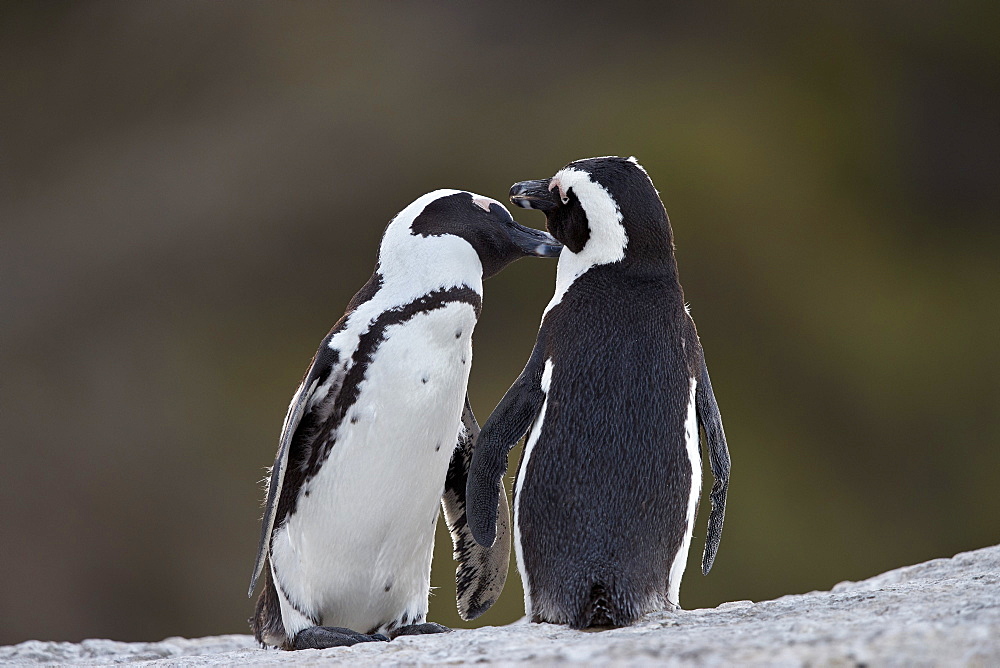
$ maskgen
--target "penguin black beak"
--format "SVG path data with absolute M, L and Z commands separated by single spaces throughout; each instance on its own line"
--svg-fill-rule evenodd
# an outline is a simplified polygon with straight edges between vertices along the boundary
M 520 225 L 513 221 L 509 230 L 510 240 L 526 255 L 531 255 L 541 257 L 558 257 L 562 249 L 562 245 L 551 236 L 545 232 Z
M 519 207 L 546 211 L 556 208 L 559 204 L 558 196 L 548 189 L 551 179 L 523 181 L 513 185 L 510 190 L 510 201 Z

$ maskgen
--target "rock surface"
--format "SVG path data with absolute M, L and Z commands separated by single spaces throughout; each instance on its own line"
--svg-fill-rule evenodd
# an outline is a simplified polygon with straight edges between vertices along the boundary
M 830 591 L 787 596 L 765 602 L 736 601 L 714 608 L 652 615 L 634 627 L 597 632 L 581 632 L 554 625 L 518 623 L 507 626 L 455 631 L 451 634 L 400 638 L 389 643 L 368 643 L 349 648 L 287 652 L 257 649 L 250 636 L 234 635 L 194 639 L 172 638 L 160 642 L 138 643 L 92 640 L 76 643 L 31 641 L 0 648 L 0 665 L 106 665 L 128 663 L 157 666 L 271 665 L 404 664 L 572 662 L 717 666 L 742 665 L 896 665 L 903 666 L 948 665 L 1000 666 L 1000 545 L 886 572 L 865 581 L 840 583 Z

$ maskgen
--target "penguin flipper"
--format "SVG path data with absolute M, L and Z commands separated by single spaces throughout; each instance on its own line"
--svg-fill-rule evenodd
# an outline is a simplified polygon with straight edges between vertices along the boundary
M 722 423 L 721 416 L 713 391 L 703 354 L 700 360 L 700 376 L 696 389 L 696 407 L 698 419 L 706 437 L 706 445 L 714 480 L 711 493 L 711 509 L 702 564 L 702 571 L 705 575 L 711 570 L 721 539 L 730 472 L 730 456 Z
M 262 518 L 260 541 L 247 597 L 252 595 L 269 553 L 271 537 L 276 522 L 291 451 L 307 444 L 303 432 L 308 432 L 328 413 L 341 388 L 344 370 L 339 364 L 339 353 L 332 351 L 324 344 L 314 358 L 288 409 L 283 426 L 276 458 L 268 480 L 264 514 Z M 298 494 L 296 490 L 284 490 L 288 493 Z
M 541 380 L 544 368 L 544 341 L 540 336 L 524 369 L 490 416 L 475 441 L 473 454 L 469 467 L 466 497 L 468 522 L 473 536 L 480 545 L 489 546 L 493 544 L 496 536 L 498 511 L 500 498 L 505 497 L 502 479 L 507 470 L 509 451 L 527 431 L 538 415 L 545 400 L 545 395 L 541 388 Z
M 262 519 L 261 534 L 249 589 L 248 598 L 252 595 L 268 554 L 271 534 L 273 529 L 287 465 L 292 438 L 305 410 L 307 400 L 315 390 L 318 380 L 313 380 L 307 392 L 306 387 L 308 376 L 299 387 L 287 412 L 275 461 L 270 472 L 265 503 L 265 511 Z
M 459 563 L 456 571 L 457 605 L 461 619 L 468 621 L 478 617 L 492 606 L 501 593 L 507 575 L 510 551 L 510 525 L 509 508 L 505 490 L 501 486 L 498 515 L 496 521 L 496 539 L 490 547 L 484 547 L 475 540 L 467 521 L 466 495 L 469 465 L 473 454 L 473 447 L 480 430 L 467 395 L 458 443 L 449 466 L 442 503 L 445 518 L 454 546 L 454 558 Z

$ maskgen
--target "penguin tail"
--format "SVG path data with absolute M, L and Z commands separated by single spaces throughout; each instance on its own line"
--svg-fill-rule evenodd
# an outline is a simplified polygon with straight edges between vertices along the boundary
M 627 626 L 635 622 L 638 616 L 618 599 L 603 582 L 596 582 L 591 585 L 588 595 L 569 624 L 574 629 L 599 628 L 610 628 Z
M 273 581 L 270 566 L 264 569 L 264 582 L 262 590 L 256 604 L 253 616 L 248 620 L 255 639 L 263 649 L 270 646 L 291 649 L 290 641 L 287 636 L 282 619 L 279 598 Z
M 614 617 L 610 600 L 605 586 L 601 583 L 595 583 L 592 587 L 588 597 L 588 601 L 582 612 L 587 622 L 586 627 L 598 627 L 617 626 L 614 621 Z

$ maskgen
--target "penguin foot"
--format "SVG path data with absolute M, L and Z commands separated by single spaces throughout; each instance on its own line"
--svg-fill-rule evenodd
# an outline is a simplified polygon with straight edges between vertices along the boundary
M 436 623 L 424 623 L 420 624 L 414 624 L 403 626 L 390 633 L 392 640 L 399 636 L 412 635 L 417 635 L 443 633 L 451 632 L 452 629 Z
M 300 631 L 295 637 L 292 648 L 296 650 L 305 649 L 321 649 L 333 647 L 345 647 L 364 642 L 388 641 L 389 638 L 381 634 L 366 635 L 354 631 L 350 629 L 338 627 L 315 626 Z

